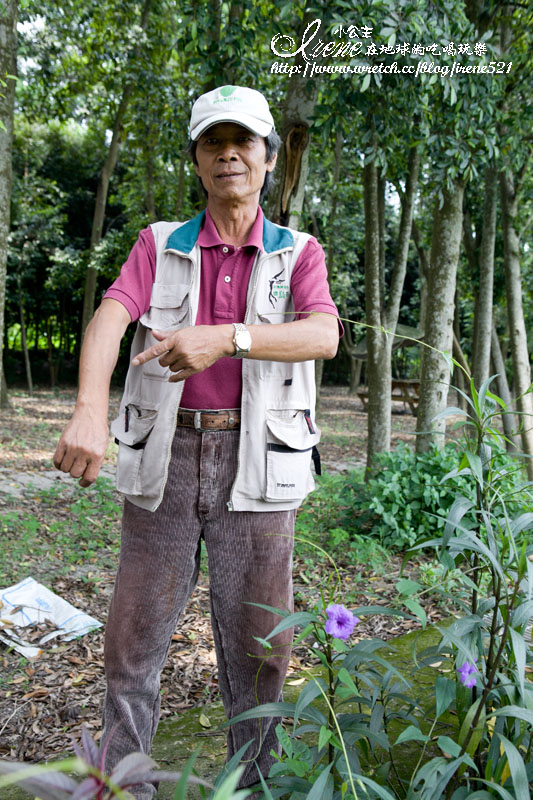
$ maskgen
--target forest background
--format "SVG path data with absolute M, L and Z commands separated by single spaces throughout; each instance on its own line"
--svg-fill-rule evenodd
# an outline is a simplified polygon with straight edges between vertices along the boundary
M 531 70 L 532 8 L 525 3 L 470 0 L 285 3 L 266 0 L 191 2 L 187 0 L 62 1 L 0 0 L 0 339 L 3 343 L 2 388 L 5 403 L 12 383 L 75 382 L 83 332 L 101 295 L 116 277 L 140 229 L 157 219 L 188 219 L 205 203 L 186 150 L 189 110 L 196 96 L 218 85 L 239 84 L 255 87 L 267 95 L 283 142 L 274 190 L 264 203 L 267 217 L 314 234 L 325 247 L 332 294 L 347 323 L 338 358 L 318 368 L 318 382 L 368 384 L 368 461 L 391 446 L 391 378 L 412 379 L 418 383 L 417 451 L 443 444 L 444 418 L 431 422 L 447 404 L 451 354 L 472 373 L 477 385 L 498 372 L 496 391 L 508 404 L 513 398 L 521 417 L 504 416 L 510 446 L 514 439 L 526 454 L 533 455 L 531 360 L 527 336 L 532 320 L 532 255 L 528 239 L 533 213 L 530 159 L 532 147 Z M 130 339 L 126 336 L 115 376 L 120 383 L 127 365 Z M 452 377 L 460 389 L 467 390 L 461 370 Z

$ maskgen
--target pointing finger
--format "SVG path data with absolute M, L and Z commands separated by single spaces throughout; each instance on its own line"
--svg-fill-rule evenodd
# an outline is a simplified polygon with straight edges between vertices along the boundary
M 148 361 L 161 355 L 171 349 L 172 343 L 167 338 L 167 333 L 162 331 L 152 330 L 152 335 L 156 338 L 160 340 L 158 344 L 154 345 L 136 356 L 132 361 L 132 365 L 137 366 L 147 362 Z
M 166 340 L 157 345 L 154 345 L 136 356 L 132 361 L 132 365 L 137 366 L 147 362 L 148 361 L 158 357 L 169 350 L 171 346 L 170 342 L 167 343 Z

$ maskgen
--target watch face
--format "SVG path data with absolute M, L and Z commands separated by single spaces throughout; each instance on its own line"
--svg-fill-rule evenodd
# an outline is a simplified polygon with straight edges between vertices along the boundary
M 248 352 L 251 347 L 251 337 L 250 333 L 246 330 L 242 331 L 237 331 L 235 335 L 235 342 L 238 350 Z

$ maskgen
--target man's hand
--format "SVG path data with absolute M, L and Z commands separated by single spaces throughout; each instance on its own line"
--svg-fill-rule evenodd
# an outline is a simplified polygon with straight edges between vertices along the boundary
M 109 429 L 106 418 L 102 418 L 96 413 L 77 409 L 65 429 L 60 439 L 53 457 L 54 464 L 57 469 L 68 473 L 75 478 L 80 478 L 79 485 L 85 488 L 91 485 L 96 479 L 105 455 L 109 439 Z
M 121 339 L 131 319 L 129 313 L 120 302 L 110 298 L 103 300 L 86 330 L 80 361 L 79 391 L 75 410 L 61 437 L 53 458 L 55 467 L 75 478 L 81 478 L 80 485 L 85 488 L 95 481 L 107 449 L 109 434 L 107 419 L 110 378 L 117 360 Z
M 157 357 L 161 366 L 169 368 L 171 372 L 177 373 L 168 379 L 171 383 L 184 380 L 194 374 L 202 372 L 222 357 L 234 355 L 235 349 L 233 343 L 234 329 L 232 325 L 201 325 L 170 332 L 164 332 L 152 330 L 152 334 L 160 343 L 152 346 L 135 357 L 132 362 L 135 367 Z

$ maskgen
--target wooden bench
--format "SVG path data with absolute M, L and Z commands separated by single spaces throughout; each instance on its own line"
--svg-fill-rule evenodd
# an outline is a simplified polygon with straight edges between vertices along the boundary
M 416 379 L 397 379 L 393 378 L 391 382 L 391 399 L 394 401 L 401 401 L 409 406 L 412 414 L 416 416 L 419 397 L 420 380 Z M 368 407 L 368 387 L 360 387 L 357 391 L 358 396 L 362 401 L 364 410 L 367 411 Z

